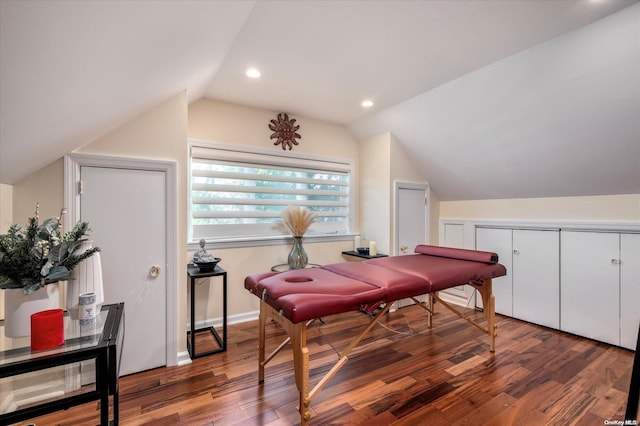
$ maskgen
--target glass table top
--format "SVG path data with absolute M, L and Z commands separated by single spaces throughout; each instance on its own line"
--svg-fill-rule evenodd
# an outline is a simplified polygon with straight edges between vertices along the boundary
M 0 321 L 0 366 L 19 361 L 23 361 L 50 355 L 59 354 L 85 348 L 96 346 L 100 344 L 104 327 L 109 311 L 109 306 L 103 306 L 96 318 L 95 324 L 86 326 L 79 326 L 79 320 L 70 318 L 66 312 L 64 318 L 64 332 L 65 342 L 60 346 L 44 350 L 31 351 L 30 343 L 30 336 L 20 337 L 6 337 L 4 330 L 4 321 Z

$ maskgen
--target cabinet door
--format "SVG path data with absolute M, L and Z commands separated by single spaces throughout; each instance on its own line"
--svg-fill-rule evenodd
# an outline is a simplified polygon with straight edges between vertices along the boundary
M 476 246 L 477 250 L 489 251 L 497 253 L 499 257 L 499 262 L 505 266 L 507 270 L 507 275 L 499 278 L 493 279 L 493 293 L 495 297 L 495 312 L 509 316 L 513 316 L 512 281 L 512 229 L 486 228 L 476 228 Z M 481 299 L 478 296 L 477 300 Z
M 513 292 L 513 317 L 556 329 L 560 327 L 560 298 L 559 231 L 549 230 L 513 230 L 513 261 L 512 270 Z
M 619 344 L 619 312 L 620 308 L 619 275 L 619 268 L 616 262 L 619 257 L 619 234 L 607 233 L 563 231 L 561 238 L 561 330 L 597 340 L 617 345 Z
M 620 345 L 631 350 L 635 350 L 638 333 L 638 328 L 640 321 L 640 234 L 621 234 L 620 247 L 620 329 Z

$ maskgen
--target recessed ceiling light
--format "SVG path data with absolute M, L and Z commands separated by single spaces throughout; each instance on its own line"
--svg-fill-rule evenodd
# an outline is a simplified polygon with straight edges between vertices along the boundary
M 368 108 L 373 106 L 373 101 L 369 100 L 364 100 L 361 104 L 362 107 Z
M 261 72 L 258 69 L 254 68 L 250 68 L 246 70 L 246 75 L 251 78 L 258 78 L 261 76 Z

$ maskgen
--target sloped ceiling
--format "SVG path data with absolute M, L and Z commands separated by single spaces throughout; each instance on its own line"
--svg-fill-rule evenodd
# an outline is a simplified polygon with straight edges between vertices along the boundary
M 346 125 L 360 141 L 389 131 L 402 143 L 442 200 L 626 193 L 640 193 L 640 6 L 625 0 L 509 1 L 276 1 L 93 1 L 89 2 L 0 0 L 0 183 L 13 184 L 50 162 L 185 89 L 191 101 L 206 97 L 309 117 Z M 247 80 L 243 71 L 251 65 L 262 69 L 260 80 Z M 368 111 L 358 104 L 367 97 L 376 103 Z

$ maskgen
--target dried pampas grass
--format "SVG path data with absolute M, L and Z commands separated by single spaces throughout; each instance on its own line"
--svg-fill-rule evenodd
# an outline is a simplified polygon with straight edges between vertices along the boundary
M 303 207 L 295 206 L 288 206 L 282 213 L 282 225 L 295 237 L 302 237 L 313 222 L 315 222 L 317 218 L 315 213 Z

